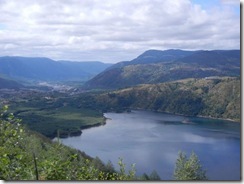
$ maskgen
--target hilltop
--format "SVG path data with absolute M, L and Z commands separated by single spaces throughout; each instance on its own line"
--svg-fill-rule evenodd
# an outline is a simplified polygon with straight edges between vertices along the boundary
M 201 50 L 197 51 L 174 50 L 172 49 L 163 51 L 157 50 L 150 50 L 145 52 L 136 58 L 128 62 L 124 62 L 118 63 L 108 68 L 84 84 L 84 87 L 90 89 L 98 88 L 105 89 L 113 89 L 134 86 L 140 84 L 152 84 L 165 82 L 189 78 L 201 78 L 213 76 L 240 76 L 240 50 L 221 50 L 205 51 Z

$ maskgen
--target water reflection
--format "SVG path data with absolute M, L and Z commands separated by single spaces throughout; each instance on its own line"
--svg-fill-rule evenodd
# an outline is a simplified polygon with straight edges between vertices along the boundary
M 217 141 L 213 138 L 205 137 L 190 133 L 184 133 L 182 134 L 183 140 L 183 142 L 199 143 L 206 144 L 215 144 L 216 142 Z

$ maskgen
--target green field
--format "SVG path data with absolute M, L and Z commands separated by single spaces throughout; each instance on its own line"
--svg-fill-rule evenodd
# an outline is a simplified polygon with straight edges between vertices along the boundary
M 85 95 L 78 98 L 72 97 L 65 97 L 60 94 L 56 96 L 47 98 L 47 97 L 40 95 L 39 97 L 35 96 L 30 97 L 29 99 L 24 101 L 20 100 L 17 102 L 10 104 L 10 109 L 18 118 L 22 119 L 22 123 L 26 125 L 31 129 L 35 131 L 39 132 L 48 137 L 53 138 L 59 134 L 60 137 L 64 137 L 76 135 L 81 135 L 81 129 L 104 124 L 105 120 L 102 113 L 90 108 L 84 107 L 84 99 L 88 99 Z

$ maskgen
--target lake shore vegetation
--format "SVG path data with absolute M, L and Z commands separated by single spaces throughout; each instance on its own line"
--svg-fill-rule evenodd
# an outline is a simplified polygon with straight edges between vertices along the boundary
M 136 168 L 134 163 L 128 172 L 122 158 L 118 160 L 119 169 L 117 172 L 111 163 L 104 164 L 98 157 L 93 158 L 78 150 L 65 146 L 58 141 L 54 141 L 54 142 L 42 135 L 32 131 L 22 125 L 20 119 L 15 118 L 13 114 L 8 112 L 8 107 L 4 106 L 0 114 L 0 179 L 8 181 L 19 180 L 25 180 L 29 181 L 38 180 L 93 180 L 91 181 L 100 180 L 130 180 L 134 181 L 139 180 L 161 180 L 161 179 L 155 170 L 149 176 L 145 173 L 141 176 L 136 176 Z M 176 173 L 185 172 L 185 168 L 181 168 L 179 161 L 181 158 L 177 160 L 176 167 Z M 195 167 L 199 163 L 191 162 L 193 163 L 187 163 Z M 197 157 L 191 158 L 188 160 L 193 160 Z M 182 157 L 183 161 L 185 161 L 185 157 Z M 193 180 L 195 176 L 191 178 L 187 178 Z M 177 179 L 182 180 L 182 178 L 175 178 Z M 200 180 L 204 178 L 196 178 Z

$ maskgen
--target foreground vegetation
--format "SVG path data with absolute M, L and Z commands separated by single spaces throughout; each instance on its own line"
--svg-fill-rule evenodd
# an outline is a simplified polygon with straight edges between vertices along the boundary
M 145 174 L 139 177 L 136 174 L 135 165 L 132 165 L 130 170 L 126 172 L 126 167 L 121 158 L 119 159 L 118 164 L 120 168 L 119 171 L 116 171 L 110 161 L 106 166 L 98 157 L 94 159 L 90 157 L 83 152 L 67 147 L 58 142 L 52 142 L 47 138 L 39 134 L 32 132 L 21 125 L 21 121 L 13 116 L 13 114 L 8 114 L 7 111 L 8 107 L 5 105 L 3 109 L 0 113 L 0 180 L 161 180 L 156 171 L 154 171 L 149 175 Z M 176 164 L 174 179 L 179 180 L 199 180 L 206 179 L 205 173 L 202 170 L 198 158 L 194 155 L 190 157 L 189 162 L 185 155 L 180 154 Z M 186 175 L 189 177 L 182 177 L 182 175 Z
M 179 152 L 179 155 L 177 159 L 175 168 L 174 173 L 174 179 L 177 180 L 207 180 L 206 171 L 204 170 L 203 169 L 197 156 L 193 151 L 188 159 L 186 155 L 184 152 Z
M 5 180 L 124 180 L 135 179 L 135 171 L 133 167 L 127 174 L 125 171 L 125 166 L 122 161 L 122 159 L 119 160 L 120 171 L 116 172 L 110 162 L 105 166 L 98 157 L 94 159 L 88 156 L 84 153 L 70 148 L 63 145 L 58 142 L 53 142 L 41 135 L 32 132 L 23 127 L 20 123 L 20 120 L 14 118 L 13 114 L 7 115 L 6 113 L 7 108 L 6 105 L 0 117 L 0 179 Z

